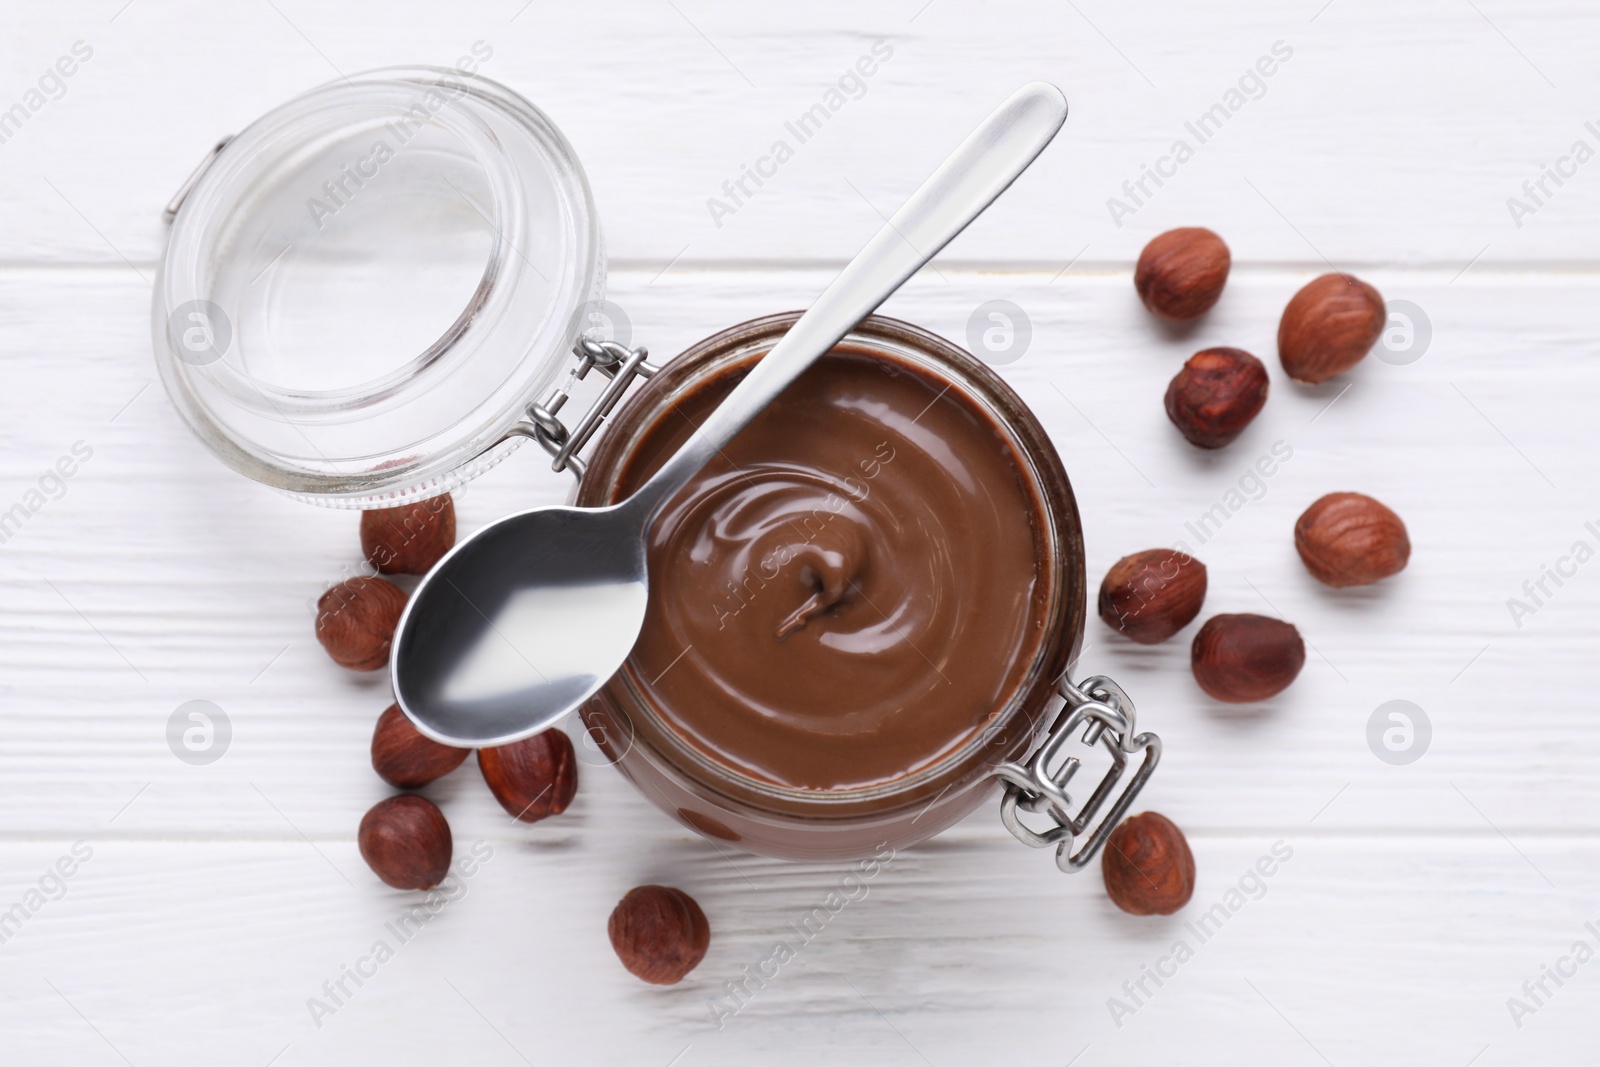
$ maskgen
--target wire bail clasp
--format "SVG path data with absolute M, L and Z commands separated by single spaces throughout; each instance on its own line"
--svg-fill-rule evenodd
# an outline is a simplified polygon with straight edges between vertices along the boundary
M 644 345 L 631 349 L 612 341 L 600 341 L 580 336 L 574 344 L 573 352 L 576 360 L 566 379 L 549 391 L 543 399 L 528 406 L 527 419 L 508 428 L 506 436 L 533 437 L 552 457 L 552 471 L 570 470 L 580 482 L 586 467 L 577 455 L 593 436 L 636 378 L 648 379 L 661 368 L 647 361 L 648 351 Z M 558 416 L 577 383 L 585 378 L 591 369 L 599 369 L 610 381 L 574 429 L 569 430 Z
M 1132 701 L 1117 683 L 1103 676 L 1092 676 L 1076 686 L 1064 675 L 1057 687 L 1065 702 L 1062 718 L 1027 763 L 1006 762 L 990 772 L 1005 783 L 1001 820 L 1017 839 L 1034 848 L 1057 845 L 1056 863 L 1063 872 L 1079 871 L 1093 859 L 1143 787 L 1161 757 L 1161 739 L 1152 733 L 1135 734 L 1135 711 Z M 1086 747 L 1104 746 L 1114 763 L 1075 816 L 1066 788 L 1082 763 L 1078 756 L 1061 757 L 1065 749 L 1077 739 Z M 1072 851 L 1123 776 L 1131 756 L 1143 751 L 1144 759 L 1080 848 Z M 1018 809 L 1047 816 L 1053 825 L 1039 832 L 1023 824 Z M 1074 736 L 1082 725 L 1081 740 Z

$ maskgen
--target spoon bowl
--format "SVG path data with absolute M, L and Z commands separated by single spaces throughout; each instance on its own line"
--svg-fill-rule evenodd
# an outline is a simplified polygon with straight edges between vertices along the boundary
M 531 734 L 596 693 L 624 663 L 643 625 L 647 601 L 646 553 L 638 519 L 629 501 L 608 508 L 542 507 L 506 516 L 457 546 L 438 565 L 406 605 L 392 653 L 396 663 L 396 688 L 410 717 L 422 732 L 442 742 L 478 747 L 504 744 Z

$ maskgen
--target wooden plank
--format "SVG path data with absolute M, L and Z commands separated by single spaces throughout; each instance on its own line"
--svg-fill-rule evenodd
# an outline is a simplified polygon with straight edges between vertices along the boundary
M 1485 1063 L 1565 1062 L 1590 1033 L 1597 988 L 1585 965 L 1516 1025 L 1506 1002 L 1583 940 L 1594 949 L 1595 841 L 1558 838 L 1525 849 L 1558 890 L 1499 839 L 1331 838 L 1309 833 L 1194 837 L 1199 882 L 1192 904 L 1172 918 L 1133 919 L 1107 902 L 1096 875 L 1060 876 L 1042 854 L 964 833 L 895 856 L 823 920 L 814 916 L 849 868 L 730 858 L 689 834 L 658 834 L 626 822 L 564 830 L 556 823 L 482 840 L 458 833 L 457 856 L 486 855 L 470 877 L 457 877 L 425 923 L 397 925 L 422 896 L 387 890 L 363 870 L 351 842 L 252 842 L 148 842 L 83 839 L 92 854 L 0 946 L 0 1047 L 8 1062 L 308 1064 L 395 1061 L 624 1064 L 774 1062 L 950 1064 L 1008 1059 L 1105 1065 L 1162 1062 L 1181 1047 L 1184 1063 Z M 614 900 L 639 881 L 683 886 L 704 905 L 713 931 L 708 957 L 679 987 L 648 987 L 622 972 L 603 933 Z M 72 845 L 62 838 L 0 846 L 0 901 L 19 901 Z M 795 955 L 738 1002 L 725 999 L 782 941 Z M 1160 987 L 1143 976 L 1158 965 L 1169 975 Z M 1171 956 L 1180 940 L 1191 953 L 1180 965 Z M 343 975 L 360 966 L 361 986 Z
M 1156 18 L 1100 0 L 1070 6 L 1026 0 L 977 7 L 909 0 L 868 13 L 840 0 L 770 10 L 729 1 L 631 5 L 603 18 L 584 5 L 406 2 L 328 7 L 297 0 L 221 10 L 200 0 L 134 5 L 104 2 L 28 7 L 11 15 L 0 105 L 38 103 L 0 147 L 0 260 L 9 263 L 134 263 L 149 275 L 164 245 L 159 211 L 211 144 L 299 92 L 350 72 L 408 63 L 453 64 L 479 41 L 494 53 L 481 68 L 544 107 L 570 136 L 591 176 L 612 253 L 622 264 L 843 261 L 987 110 L 1027 78 L 1051 78 L 1066 88 L 1074 113 L 1060 143 L 946 258 L 948 262 L 1125 265 L 1156 231 L 1201 222 L 1225 234 L 1240 261 L 1342 264 L 1595 263 L 1588 234 L 1600 220 L 1600 177 L 1588 163 L 1562 162 L 1579 139 L 1600 150 L 1592 101 L 1597 79 L 1585 45 L 1600 31 L 1600 11 L 1565 0 L 1467 5 L 1427 0 L 1398 20 L 1381 0 L 1340 0 L 1331 6 L 1276 2 L 1169 9 Z M 838 106 L 804 143 L 785 126 L 823 101 Z M 79 40 L 94 53 L 59 89 L 50 72 Z M 858 88 L 847 76 L 880 39 L 892 52 Z M 731 194 L 723 188 L 759 163 L 772 179 Z M 781 139 L 795 152 L 781 167 L 760 162 Z M 1159 187 L 1146 177 L 1146 166 L 1170 173 Z M 1180 139 L 1194 153 L 1180 164 L 1172 150 Z M 827 100 L 843 76 L 848 92 Z M 1114 196 L 1134 213 L 1112 212 Z
M 1135 301 L 1127 273 L 923 272 L 887 309 L 964 343 L 969 316 L 984 300 L 1011 299 L 1031 317 L 1035 340 L 1022 359 L 999 368 L 1038 413 L 1066 461 L 1084 517 L 1092 584 L 1121 553 L 1185 540 L 1211 571 L 1208 611 L 1282 612 L 1315 646 L 1301 680 L 1277 701 L 1230 709 L 1204 698 L 1188 676 L 1186 632 L 1162 647 L 1134 647 L 1091 619 L 1084 667 L 1121 678 L 1169 749 L 1148 801 L 1196 830 L 1275 832 L 1314 815 L 1326 830 L 1529 836 L 1600 831 L 1589 755 L 1600 742 L 1588 699 L 1595 679 L 1587 625 L 1600 605 L 1600 585 L 1582 568 L 1517 628 L 1506 602 L 1591 532 L 1597 475 L 1581 447 L 1593 432 L 1579 408 L 1600 378 L 1587 312 L 1596 290 L 1589 276 L 1497 274 L 1454 281 L 1446 271 L 1390 270 L 1370 276 L 1388 294 L 1427 308 L 1434 336 L 1424 357 L 1403 367 L 1370 358 L 1342 384 L 1305 388 L 1286 381 L 1272 356 L 1275 316 L 1305 274 L 1257 267 L 1241 271 L 1215 313 L 1185 337 L 1155 327 Z M 31 836 L 86 833 L 144 788 L 113 832 L 137 837 L 307 836 L 348 840 L 362 811 L 386 792 L 365 762 L 370 725 L 389 700 L 386 680 L 334 667 L 310 635 L 315 596 L 360 565 L 354 514 L 306 507 L 231 474 L 210 458 L 177 419 L 149 365 L 146 292 L 127 268 L 9 271 L 0 278 L 0 349 L 9 353 L 8 389 L 0 399 L 0 505 L 22 500 L 49 465 L 81 439 L 94 456 L 0 551 L 7 610 L 0 618 L 0 825 Z M 619 271 L 611 292 L 659 356 L 751 315 L 802 305 L 828 280 L 826 271 Z M 1369 490 L 1405 516 L 1417 549 L 1410 569 L 1381 588 L 1333 593 L 1310 580 L 1290 547 L 1294 517 L 1323 491 Z M 1164 383 L 1191 350 L 1214 343 L 1241 344 L 1269 360 L 1274 394 L 1260 420 L 1232 447 L 1209 457 L 1188 448 L 1164 420 Z M 567 487 L 531 453 L 515 456 L 459 496 L 463 531 L 520 506 L 562 499 Z M 165 745 L 166 719 L 189 699 L 213 700 L 231 716 L 234 747 L 211 767 L 184 766 Z M 1432 718 L 1433 747 L 1413 766 L 1386 766 L 1366 747 L 1367 718 L 1389 699 L 1414 700 Z M 1202 546 L 1187 528 L 1226 496 L 1278 440 L 1294 453 Z M 462 802 L 465 833 L 498 819 L 468 767 L 440 788 Z M 627 815 L 670 830 L 640 799 L 628 797 Z M 1001 833 L 988 812 L 973 816 L 986 835 Z

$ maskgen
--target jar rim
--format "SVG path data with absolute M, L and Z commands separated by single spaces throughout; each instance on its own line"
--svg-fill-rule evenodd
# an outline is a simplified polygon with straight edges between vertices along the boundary
M 1044 556 L 1051 569 L 1042 613 L 1048 633 L 1003 708 L 959 747 L 910 776 L 853 790 L 821 791 L 784 787 L 747 775 L 711 757 L 665 722 L 644 693 L 632 663 L 626 664 L 594 699 L 628 722 L 635 708 L 649 718 L 651 742 L 635 727 L 629 742 L 701 789 L 750 808 L 769 811 L 803 810 L 812 818 L 820 805 L 841 819 L 854 816 L 865 804 L 882 813 L 884 797 L 897 797 L 910 807 L 970 772 L 979 772 L 1030 747 L 1060 704 L 1054 689 L 1081 647 L 1086 596 L 1081 525 L 1069 481 L 1049 437 L 1018 395 L 991 369 L 951 342 L 910 323 L 875 314 L 862 321 L 839 344 L 928 373 L 945 369 L 948 384 L 996 423 L 1018 458 L 1037 513 L 1045 523 Z M 614 503 L 616 477 L 626 469 L 634 448 L 672 404 L 674 396 L 769 350 L 802 313 L 789 311 L 750 320 L 703 339 L 669 362 L 614 415 L 588 464 L 575 499 L 581 507 Z

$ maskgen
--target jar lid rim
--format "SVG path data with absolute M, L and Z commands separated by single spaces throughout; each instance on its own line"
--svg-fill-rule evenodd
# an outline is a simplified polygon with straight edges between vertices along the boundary
M 573 148 L 548 116 L 512 90 L 478 73 L 442 67 L 398 66 L 368 71 L 315 87 L 266 112 L 218 148 L 175 203 L 175 218 L 153 293 L 151 339 L 163 382 L 186 422 L 216 456 L 238 472 L 312 503 L 372 507 L 444 491 L 494 464 L 521 440 L 506 433 L 563 370 L 586 308 L 604 294 L 604 256 L 592 194 Z M 352 143 L 373 144 L 372 155 L 332 173 L 325 207 L 348 218 L 327 220 L 308 198 L 309 223 L 295 200 Z M 346 319 L 327 341 L 304 324 Z M 388 220 L 429 216 L 396 234 Z M 438 203 L 437 218 L 412 210 L 419 203 Z M 307 282 L 319 270 L 334 281 L 325 288 Z M 385 164 L 396 178 L 371 182 Z M 336 300 L 352 292 L 357 304 L 343 308 Z M 433 240 L 448 254 L 430 260 Z M 189 334 L 197 313 L 206 329 Z

